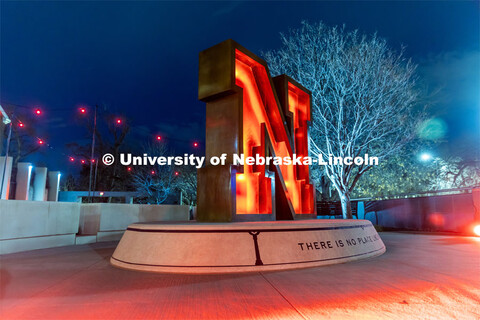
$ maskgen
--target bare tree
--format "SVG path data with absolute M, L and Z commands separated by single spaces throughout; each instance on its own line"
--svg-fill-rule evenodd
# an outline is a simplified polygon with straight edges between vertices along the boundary
M 449 157 L 445 159 L 437 158 L 434 159 L 432 165 L 435 169 L 436 179 L 432 179 L 430 185 L 431 189 L 437 190 L 480 186 L 480 163 L 478 160 L 470 159 L 464 159 L 455 155 L 454 157 Z
M 131 151 L 132 147 L 126 143 L 126 139 L 130 131 L 130 121 L 126 117 L 122 117 L 122 122 L 120 125 L 116 123 L 116 116 L 105 111 L 98 117 L 97 127 L 95 133 L 96 144 L 95 145 L 95 157 L 100 159 L 103 154 L 110 153 L 117 159 L 121 152 Z M 131 174 L 117 162 L 110 166 L 99 165 L 97 169 L 97 177 L 94 181 L 93 190 L 122 191 L 126 191 L 131 190 L 130 178 Z M 82 167 L 79 178 L 76 182 L 76 189 L 85 190 L 89 187 L 89 175 L 90 171 L 89 160 L 91 156 L 91 136 L 93 132 L 92 118 L 82 118 L 81 120 L 87 131 L 85 143 L 81 144 L 74 142 L 66 144 L 72 155 L 79 159 L 85 160 L 85 164 Z M 102 110 L 107 109 L 104 106 Z M 109 198 L 109 202 L 113 199 Z
M 179 175 L 177 177 L 176 186 L 178 190 L 182 193 L 182 202 L 186 204 L 191 206 L 196 204 L 197 180 L 197 169 L 192 166 L 184 166 L 178 171 Z
M 12 133 L 9 153 L 13 158 L 13 168 L 17 167 L 18 162 L 22 161 L 30 155 L 42 150 L 40 143 L 39 145 L 38 129 L 39 125 L 37 117 L 32 116 L 33 113 L 30 108 L 12 104 L 5 105 L 5 110 L 12 118 Z M 2 138 L 7 136 L 6 130 L 6 126 L 0 127 L 4 129 L 0 133 Z M 44 135 L 42 138 L 46 138 Z M 3 144 L 3 140 L 0 144 Z
M 356 198 L 391 198 L 396 196 L 420 192 L 426 192 L 432 190 L 431 184 L 439 179 L 436 172 L 435 167 L 430 164 L 426 164 L 418 160 L 416 154 L 401 152 L 390 157 L 388 161 L 383 161 L 376 167 L 365 173 L 357 184 L 352 194 Z
M 139 166 L 134 168 L 133 179 L 133 184 L 135 188 L 140 194 L 139 198 L 146 203 L 160 204 L 166 201 L 169 195 L 171 195 L 175 190 L 177 186 L 177 177 L 173 166 L 157 164 L 153 166 Z M 149 144 L 144 149 L 149 156 L 154 156 L 158 157 L 163 156 L 169 156 L 167 147 L 163 144 Z
M 420 118 L 415 109 L 420 97 L 415 75 L 416 66 L 409 60 L 404 57 L 403 50 L 397 53 L 389 49 L 385 40 L 375 36 L 360 35 L 358 31 L 349 32 L 343 27 L 329 27 L 322 23 L 314 24 L 303 22 L 301 28 L 292 30 L 287 34 L 281 34 L 282 48 L 264 54 L 273 74 L 287 74 L 312 91 L 312 108 L 313 118 L 310 134 L 310 152 L 312 156 L 362 157 L 367 153 L 382 160 L 395 153 L 414 137 L 415 127 Z M 360 177 L 372 167 L 369 163 L 358 166 L 351 166 L 340 164 L 324 166 L 324 173 L 332 183 L 339 194 L 344 218 L 352 218 L 350 200 L 350 196 Z

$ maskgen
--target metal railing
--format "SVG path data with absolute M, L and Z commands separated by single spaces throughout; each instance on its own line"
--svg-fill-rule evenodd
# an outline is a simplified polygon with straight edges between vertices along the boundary
M 453 194 L 472 193 L 472 189 L 479 189 L 480 186 L 475 186 L 471 187 L 466 187 L 446 189 L 417 192 L 400 194 L 396 195 L 381 197 L 377 197 L 355 198 L 350 201 L 372 201 L 383 200 L 400 199 L 407 198 L 426 197 L 431 196 L 448 195 Z

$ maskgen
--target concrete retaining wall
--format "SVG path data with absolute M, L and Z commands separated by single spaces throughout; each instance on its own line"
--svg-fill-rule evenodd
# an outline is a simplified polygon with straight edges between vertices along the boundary
M 78 224 L 80 213 L 80 204 L 70 203 L 58 203 L 15 200 L 0 200 L 0 254 L 67 245 L 71 245 L 75 243 L 75 235 L 78 231 Z
M 97 241 L 104 241 L 119 240 L 123 234 L 124 230 L 131 224 L 137 222 L 172 221 L 185 221 L 189 219 L 189 206 L 169 205 L 148 205 L 126 204 L 84 204 L 82 208 L 80 220 L 80 234 L 84 235 L 97 234 Z
M 172 205 L 140 205 L 118 204 L 88 204 L 15 200 L 0 200 L 0 254 L 2 254 L 67 245 L 72 245 L 80 242 L 75 239 L 82 236 L 88 236 L 96 241 L 119 240 L 129 224 L 137 222 L 170 221 L 184 221 L 189 219 L 189 207 Z
M 480 222 L 480 190 L 476 189 L 471 193 L 425 197 L 387 200 L 367 202 L 359 202 L 358 209 L 358 218 L 369 220 L 374 224 L 389 228 L 426 231 L 437 231 L 469 233 L 475 221 Z

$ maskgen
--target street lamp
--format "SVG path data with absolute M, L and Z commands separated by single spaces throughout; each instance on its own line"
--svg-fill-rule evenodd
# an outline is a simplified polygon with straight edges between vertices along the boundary
M 89 182 L 88 199 L 89 204 L 91 201 L 92 181 L 92 175 L 94 159 L 95 140 L 97 121 L 97 111 L 98 107 L 99 106 L 95 105 L 94 113 L 93 126 L 92 140 L 91 147 L 91 155 L 90 159 L 91 159 L 90 163 L 89 176 Z M 81 114 L 85 114 L 86 112 L 86 108 L 82 107 L 78 110 Z M 84 161 L 82 161 L 83 165 Z
M 425 152 L 420 155 L 420 159 L 423 161 L 429 161 L 433 158 L 431 154 L 427 152 Z
M 92 163 L 96 164 L 95 165 L 94 181 L 93 186 L 93 192 L 91 193 L 94 193 L 96 189 L 97 178 L 98 166 L 98 161 L 95 160 L 97 159 L 92 159 Z
M 98 107 L 99 106 L 95 105 L 94 113 L 93 126 L 93 131 L 92 136 L 90 164 L 89 175 L 89 185 L 88 196 L 87 200 L 90 204 L 91 201 L 92 183 L 93 163 L 95 163 L 94 155 L 95 145 L 95 140 L 97 121 L 97 111 Z M 85 107 L 81 107 L 78 109 L 81 114 L 85 114 L 87 113 L 87 109 Z M 83 165 L 85 162 L 83 159 L 81 162 Z

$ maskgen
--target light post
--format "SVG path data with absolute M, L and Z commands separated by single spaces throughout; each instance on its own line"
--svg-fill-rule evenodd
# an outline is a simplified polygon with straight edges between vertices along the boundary
M 88 203 L 91 203 L 92 180 L 93 162 L 94 157 L 95 139 L 96 132 L 97 118 L 97 110 L 98 106 L 96 105 L 95 104 L 94 114 L 94 118 L 92 138 L 91 149 L 90 165 L 89 176 L 89 182 L 88 199 Z M 85 109 L 81 107 L 80 111 L 83 115 L 85 113 Z
M 5 124 L 9 124 L 9 127 L 7 139 L 5 156 L 1 182 L 0 187 L 0 200 L 2 197 L 3 193 L 3 189 L 6 172 L 8 158 L 10 142 L 11 138 L 12 128 L 13 123 L 4 110 L 0 104 L 0 111 L 2 115 L 4 125 Z
M 93 190 L 93 194 L 96 190 L 97 176 L 98 167 L 98 163 L 97 159 L 93 159 L 95 160 L 91 160 L 95 162 L 95 170 L 94 177 Z

